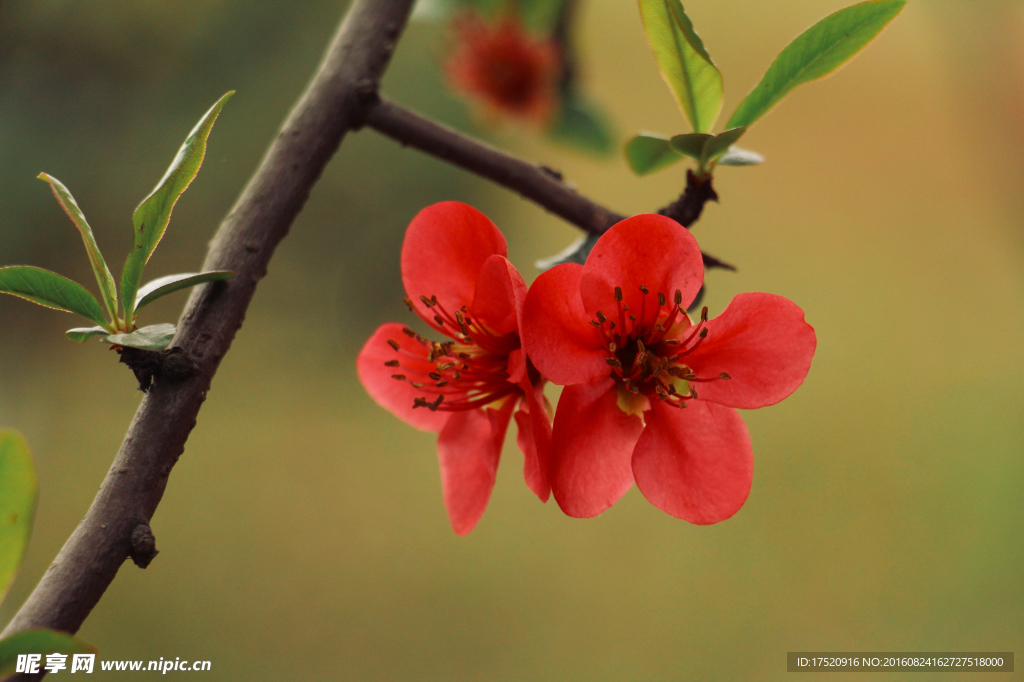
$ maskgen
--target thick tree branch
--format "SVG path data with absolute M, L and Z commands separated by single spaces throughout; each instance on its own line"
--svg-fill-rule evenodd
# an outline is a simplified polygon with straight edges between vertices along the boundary
M 385 99 L 381 101 L 368 112 L 365 121 L 367 126 L 395 140 L 404 146 L 411 146 L 494 182 L 511 190 L 591 234 L 601 234 L 625 217 L 591 201 L 563 182 L 558 174 L 546 168 L 534 165 L 466 136 Z M 704 253 L 704 267 L 735 270 L 734 266 Z
M 354 0 L 315 75 L 288 118 L 250 182 L 217 231 L 204 264 L 204 270 L 233 269 L 237 274 L 233 281 L 198 287 L 189 299 L 172 346 L 180 348 L 196 363 L 195 372 L 182 379 L 160 378 L 143 399 L 121 447 L 89 511 L 3 635 L 33 627 L 48 627 L 76 633 L 129 555 L 145 563 L 156 553 L 147 525 L 162 497 L 171 469 L 181 454 L 218 366 L 240 326 L 259 280 L 264 276 L 274 250 L 305 203 L 313 185 L 349 130 L 359 125 L 368 105 L 375 101 L 377 86 L 407 19 L 413 0 Z

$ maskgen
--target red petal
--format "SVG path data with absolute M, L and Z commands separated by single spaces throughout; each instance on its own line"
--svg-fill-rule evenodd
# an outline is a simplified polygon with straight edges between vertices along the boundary
M 808 372 L 816 346 L 815 330 L 804 321 L 804 313 L 796 304 L 782 297 L 765 293 L 747 293 L 736 296 L 722 314 L 707 322 L 708 335 L 698 348 L 683 360 L 700 378 L 717 376 L 725 371 L 732 379 L 695 384 L 700 398 L 737 408 L 752 409 L 774 404 L 784 399 L 800 386 Z
M 700 289 L 703 279 L 703 262 L 700 249 L 695 238 L 677 222 L 666 217 L 654 214 L 642 214 L 625 219 L 611 228 L 598 240 L 586 261 L 581 282 L 581 291 L 586 312 L 592 317 L 599 310 L 615 321 L 617 313 L 614 292 L 615 287 L 621 287 L 623 294 L 623 301 L 638 317 L 643 296 L 638 288 L 645 285 L 650 292 L 647 297 L 647 311 L 657 304 L 657 293 L 665 293 L 669 307 L 673 304 L 675 290 L 681 290 L 683 307 L 692 301 Z
M 646 427 L 635 449 L 632 465 L 638 487 L 650 502 L 667 513 L 695 524 L 712 524 L 729 518 L 741 508 L 747 498 L 752 481 L 753 461 L 750 439 L 743 421 L 734 409 L 700 401 L 691 401 L 685 409 L 671 407 L 658 400 L 652 400 L 652 410 L 646 414 Z
M 459 535 L 466 535 L 473 529 L 486 509 L 494 484 L 504 438 L 515 401 L 509 400 L 501 410 L 477 409 L 455 412 L 439 435 L 438 448 L 443 491 L 445 503 L 453 530 Z
M 428 360 L 427 351 L 423 346 L 413 341 L 403 333 L 403 324 L 389 323 L 380 327 L 365 344 L 357 359 L 357 369 L 359 377 L 365 389 L 377 403 L 407 423 L 417 428 L 430 431 L 440 431 L 449 417 L 449 413 L 435 412 L 422 408 L 413 408 L 414 397 L 433 397 L 413 387 L 409 382 L 394 379 L 392 375 L 408 373 L 401 367 L 389 367 L 383 363 L 397 359 L 404 365 L 416 360 L 398 352 L 387 343 L 389 339 L 399 343 L 404 350 L 421 357 L 424 362 Z
M 425 208 L 413 219 L 407 230 L 401 254 L 401 269 L 406 292 L 414 302 L 416 312 L 433 326 L 433 314 L 420 303 L 419 296 L 435 296 L 450 314 L 471 303 L 474 297 L 477 281 L 484 263 L 492 255 L 507 255 L 506 242 L 497 227 L 484 215 L 470 206 L 457 202 L 442 202 Z
M 568 386 L 563 390 L 555 416 L 551 443 L 552 489 L 559 506 L 567 515 L 580 518 L 596 516 L 611 506 L 633 485 L 631 462 L 633 449 L 644 428 L 640 417 L 626 414 L 617 406 L 617 389 L 613 380 L 606 378 L 595 385 L 579 384 Z
M 514 266 L 504 256 L 492 255 L 484 263 L 480 271 L 475 288 L 475 294 L 470 309 L 477 320 L 481 322 L 496 335 L 500 336 L 513 333 L 519 334 L 519 322 L 527 291 L 525 282 Z
M 519 409 L 515 414 L 518 430 L 517 444 L 524 455 L 524 477 L 528 486 L 544 503 L 550 496 L 549 460 L 551 441 L 551 424 L 545 404 L 542 387 L 524 386 L 525 397 L 520 403 Z
M 542 273 L 530 287 L 523 312 L 523 345 L 535 366 L 546 378 L 557 384 L 589 383 L 608 375 L 611 369 L 604 360 L 609 357 L 602 332 L 588 322 L 593 318 L 584 311 L 580 294 L 580 279 L 584 267 L 577 264 L 563 264 Z

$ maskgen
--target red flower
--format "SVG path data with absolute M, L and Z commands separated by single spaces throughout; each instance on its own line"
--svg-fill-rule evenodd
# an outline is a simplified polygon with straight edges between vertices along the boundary
M 542 122 L 553 112 L 556 96 L 556 84 L 559 73 L 559 50 L 555 41 L 531 38 L 518 18 L 508 17 L 492 26 L 473 15 L 468 14 L 456 19 L 455 26 L 458 42 L 448 61 L 447 74 L 454 88 L 482 101 L 490 115 Z
M 752 409 L 777 403 L 796 390 L 807 374 L 817 342 L 799 307 L 782 297 L 761 293 L 738 294 L 720 316 L 708 321 L 706 308 L 695 326 L 682 308 L 696 296 L 704 276 L 701 254 L 695 239 L 676 222 L 659 215 L 639 215 L 620 222 L 599 239 L 584 265 L 564 264 L 542 274 L 531 287 L 524 308 L 524 335 L 531 360 L 550 381 L 566 385 L 556 410 L 551 445 L 551 483 L 554 496 L 565 513 L 579 518 L 597 515 L 615 503 L 635 482 L 648 500 L 668 514 L 702 525 L 728 519 L 744 504 L 751 484 L 753 463 L 749 435 L 735 408 Z
M 518 443 L 525 456 L 525 476 L 528 486 L 545 502 L 550 494 L 546 462 L 552 429 L 542 389 L 545 381 L 527 360 L 520 343 L 521 312 L 527 289 L 522 277 L 507 259 L 507 244 L 497 227 L 478 210 L 457 202 L 443 202 L 421 210 L 408 227 L 400 258 L 407 305 L 435 330 L 452 339 L 433 343 L 400 323 L 382 325 L 366 343 L 356 363 L 363 386 L 378 403 L 415 428 L 439 432 L 438 446 L 445 503 L 454 531 L 463 536 L 475 527 L 489 500 L 506 431 L 514 411 L 519 430 Z

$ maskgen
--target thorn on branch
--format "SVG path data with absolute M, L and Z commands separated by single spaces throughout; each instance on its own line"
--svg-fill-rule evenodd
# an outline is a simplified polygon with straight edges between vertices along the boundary
M 699 177 L 690 168 L 687 172 L 687 185 L 683 194 L 674 202 L 658 211 L 659 214 L 673 219 L 688 228 L 699 219 L 707 201 L 718 201 L 719 197 L 713 188 L 711 175 Z
M 140 568 L 146 569 L 159 552 L 156 548 L 155 542 L 155 538 L 148 523 L 140 522 L 133 530 L 131 536 L 131 546 L 130 555 L 134 563 Z

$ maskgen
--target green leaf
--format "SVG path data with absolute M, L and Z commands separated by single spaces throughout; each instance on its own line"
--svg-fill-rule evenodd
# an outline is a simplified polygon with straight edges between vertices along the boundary
M 541 271 L 545 271 L 557 265 L 568 263 L 584 264 L 600 235 L 590 234 L 585 234 L 577 239 L 561 252 L 548 258 L 537 260 L 534 266 Z
M 703 133 L 689 133 L 672 137 L 669 141 L 669 144 L 672 149 L 680 154 L 699 160 L 703 159 L 705 147 L 710 140 L 714 139 L 714 135 Z
M 723 132 L 715 136 L 705 144 L 701 161 L 703 166 L 714 162 L 720 157 L 727 152 L 731 145 L 739 139 L 746 131 L 746 127 L 738 127 Z
M 162 323 L 141 328 L 131 333 L 111 334 L 102 340 L 111 344 L 136 348 L 144 350 L 158 351 L 166 349 L 174 336 L 176 330 L 174 324 Z
M 658 63 L 661 73 L 673 92 L 682 110 L 689 120 L 695 132 L 702 133 L 709 132 L 721 109 L 723 89 L 722 77 L 695 31 L 679 0 L 638 0 L 647 37 Z
M 15 295 L 43 306 L 67 312 L 74 312 L 98 324 L 107 326 L 100 304 L 92 294 L 79 284 L 56 273 L 32 266 L 10 266 L 0 268 L 0 293 Z
M 610 154 L 614 148 L 614 143 L 606 117 L 599 109 L 581 98 L 567 95 L 563 100 L 559 114 L 554 123 L 548 130 L 548 135 L 555 141 L 580 150 L 603 156 Z
M 698 160 L 701 171 L 713 166 L 717 159 L 726 153 L 732 144 L 742 136 L 746 129 L 741 127 L 725 131 L 717 135 L 694 133 L 674 136 L 669 142 L 672 149 L 679 153 Z
M 236 274 L 231 271 L 209 271 L 201 273 L 180 273 L 159 278 L 151 281 L 138 290 L 135 308 L 136 312 L 154 300 L 173 292 L 207 282 L 230 280 Z
M 166 230 L 175 203 L 197 174 L 204 157 L 208 138 L 217 117 L 226 102 L 235 92 L 231 91 L 223 96 L 207 111 L 187 137 L 165 174 L 156 187 L 134 212 L 133 217 L 134 239 L 132 251 L 127 260 L 121 277 L 121 297 L 125 312 L 125 320 L 130 329 L 133 325 L 134 315 L 133 307 L 143 270 Z
M 0 679 L 16 673 L 17 657 L 21 654 L 42 654 L 40 670 L 45 666 L 45 656 L 54 653 L 69 654 L 96 654 L 97 650 L 82 640 L 70 634 L 48 629 L 31 629 L 16 633 L 0 641 Z M 66 670 L 71 671 L 70 660 Z
M 830 75 L 870 43 L 903 9 L 907 0 L 868 0 L 839 11 L 825 18 L 800 35 L 781 52 L 756 87 L 740 104 L 729 120 L 727 127 L 749 126 L 769 112 L 787 94 L 798 85 Z
M 626 161 L 636 175 L 646 175 L 662 169 L 681 161 L 683 157 L 670 147 L 668 138 L 655 133 L 640 133 L 627 142 L 625 149 Z
M 4 428 L 0 433 L 0 601 L 2 601 L 21 564 L 31 531 L 38 490 L 38 484 L 31 454 L 26 441 L 18 432 Z
M 117 294 L 115 282 L 95 240 L 93 233 L 75 199 L 67 189 L 60 181 L 45 173 L 40 173 L 37 178 L 49 184 L 54 195 L 61 207 L 79 231 L 82 238 L 105 305 L 111 320 L 115 320 L 117 313 Z
M 66 331 L 66 336 L 71 340 L 77 342 L 84 342 L 93 337 L 101 335 L 106 335 L 110 333 L 109 330 L 103 327 L 92 327 L 90 328 L 74 328 Z
M 743 166 L 758 165 L 764 162 L 764 157 L 756 152 L 733 146 L 717 161 L 718 165 L 733 166 Z

